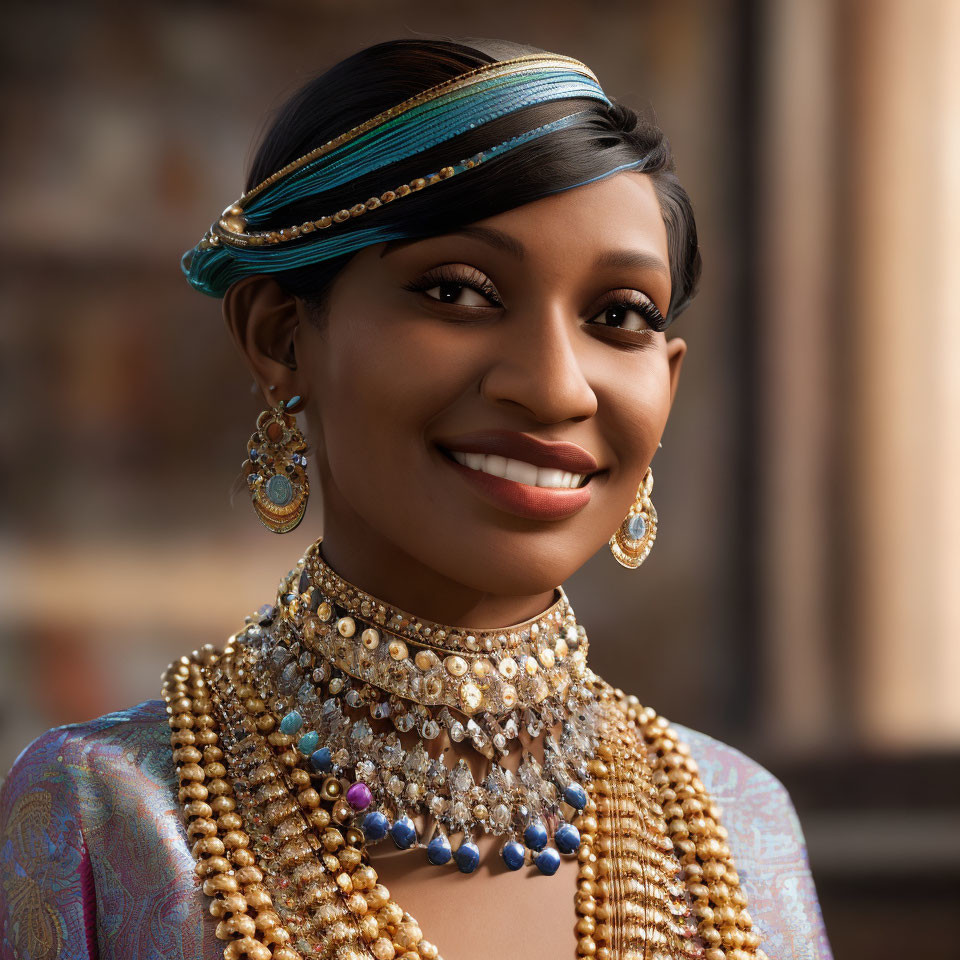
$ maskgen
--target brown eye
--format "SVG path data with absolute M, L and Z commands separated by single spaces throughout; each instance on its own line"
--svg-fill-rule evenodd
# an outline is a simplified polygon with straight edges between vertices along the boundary
M 487 306 L 491 303 L 488 298 L 474 288 L 463 283 L 448 281 L 422 290 L 426 295 L 443 302 L 463 306 Z
M 597 315 L 588 322 L 629 331 L 661 331 L 667 327 L 663 317 L 653 300 L 636 291 L 630 298 L 615 299 L 607 303 Z
M 442 303 L 468 308 L 488 307 L 492 305 L 499 307 L 502 303 L 491 281 L 479 270 L 465 266 L 457 266 L 446 264 L 432 270 L 414 282 L 405 285 L 406 289 L 420 293 Z

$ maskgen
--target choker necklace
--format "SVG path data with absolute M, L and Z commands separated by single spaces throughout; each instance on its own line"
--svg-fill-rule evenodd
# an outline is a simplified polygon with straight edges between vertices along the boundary
M 474 837 L 487 832 L 503 838 L 499 851 L 507 867 L 554 875 L 564 854 L 578 857 L 578 955 L 610 960 L 623 958 L 764 960 L 714 804 L 707 795 L 688 751 L 664 720 L 594 674 L 587 665 L 588 640 L 563 591 L 542 615 L 505 629 L 478 630 L 433 623 L 385 603 L 340 577 L 320 556 L 318 539 L 280 582 L 275 604 L 260 607 L 220 652 L 209 646 L 171 665 L 164 679 L 183 812 L 193 850 L 227 960 L 287 960 L 324 955 L 343 960 L 439 960 L 439 951 L 378 881 L 366 849 L 389 836 L 398 848 L 422 848 L 429 862 L 471 874 L 481 859 Z M 450 766 L 434 744 L 443 730 L 452 742 L 466 742 L 489 761 L 489 771 L 478 783 L 464 758 Z

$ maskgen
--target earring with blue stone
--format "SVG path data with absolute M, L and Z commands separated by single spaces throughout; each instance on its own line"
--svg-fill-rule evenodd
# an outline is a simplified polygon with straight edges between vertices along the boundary
M 300 395 L 285 400 L 259 414 L 256 428 L 248 444 L 248 459 L 244 461 L 242 468 L 247 480 L 256 514 L 265 527 L 276 533 L 285 533 L 295 529 L 303 518 L 309 494 L 309 482 L 306 469 L 307 460 L 303 453 L 308 446 L 296 424 L 295 411 L 302 401 Z
M 652 469 L 648 467 L 629 512 L 609 541 L 609 545 L 614 557 L 621 565 L 633 569 L 637 567 L 645 560 L 653 545 L 657 532 L 657 512 L 650 498 L 653 485 Z

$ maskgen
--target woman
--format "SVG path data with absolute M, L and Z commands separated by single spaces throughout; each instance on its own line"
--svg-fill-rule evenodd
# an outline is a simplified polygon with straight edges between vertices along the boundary
M 485 956 L 640 958 L 830 957 L 796 819 L 785 791 L 770 775 L 733 749 L 662 719 L 590 670 L 588 634 L 559 586 L 607 541 L 619 563 L 641 565 L 657 534 L 650 465 L 675 394 L 686 343 L 663 333 L 694 295 L 701 265 L 693 216 L 661 131 L 607 98 L 588 66 L 569 58 L 507 43 L 404 40 L 365 49 L 307 85 L 284 107 L 257 152 L 245 191 L 182 262 L 189 283 L 222 301 L 227 325 L 267 402 L 247 449 L 243 472 L 259 521 L 279 534 L 300 524 L 310 493 L 305 429 L 322 498 L 323 534 L 281 579 L 276 600 L 248 618 L 223 649 L 206 648 L 170 666 L 159 701 L 46 733 L 20 756 L 3 788 L 3 955 L 14 957 L 437 958 L 464 960 Z

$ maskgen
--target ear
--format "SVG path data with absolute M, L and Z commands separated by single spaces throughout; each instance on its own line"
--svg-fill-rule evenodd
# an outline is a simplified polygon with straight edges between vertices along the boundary
M 681 367 L 683 359 L 686 353 L 687 346 L 685 341 L 677 336 L 667 341 L 667 351 L 669 368 L 670 386 L 670 400 L 671 408 L 675 396 Z
M 256 275 L 241 279 L 230 286 L 223 297 L 222 313 L 230 333 L 268 404 L 273 407 L 279 400 L 301 394 L 295 352 L 295 333 L 300 319 L 296 298 L 285 292 L 270 275 Z

